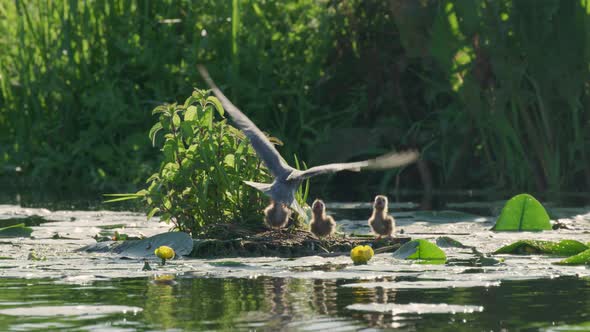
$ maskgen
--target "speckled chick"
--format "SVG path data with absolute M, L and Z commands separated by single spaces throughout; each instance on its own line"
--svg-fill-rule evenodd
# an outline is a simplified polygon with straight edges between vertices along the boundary
M 368 221 L 369 226 L 370 226 L 373 233 L 378 236 L 377 239 L 379 239 L 383 236 L 392 237 L 392 235 L 395 231 L 395 221 L 393 217 L 388 214 L 388 197 L 381 195 L 376 195 L 373 206 L 373 212 L 371 216 Z
M 264 210 L 264 220 L 267 226 L 271 229 L 279 229 L 283 228 L 287 225 L 289 218 L 291 214 L 291 211 L 285 204 L 276 202 L 271 200 L 271 204 L 266 208 Z
M 335 232 L 336 224 L 333 218 L 325 213 L 325 204 L 322 200 L 316 199 L 312 205 L 312 217 L 310 225 L 311 231 L 315 236 L 322 237 L 331 236 Z

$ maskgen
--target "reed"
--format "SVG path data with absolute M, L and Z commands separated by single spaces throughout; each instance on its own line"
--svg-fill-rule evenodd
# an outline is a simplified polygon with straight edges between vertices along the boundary
M 240 107 L 262 128 L 286 143 L 281 152 L 314 164 L 329 160 L 347 160 L 374 155 L 382 151 L 409 146 L 421 148 L 435 188 L 478 188 L 545 191 L 580 190 L 590 186 L 589 149 L 588 36 L 590 32 L 588 1 L 422 1 L 393 0 L 377 2 L 355 0 L 323 2 L 309 0 L 272 2 L 238 1 L 145 1 L 99 0 L 90 2 L 33 0 L 0 3 L 0 41 L 0 175 L 13 177 L 17 165 L 26 179 L 41 187 L 70 188 L 82 186 L 101 191 L 135 190 L 160 162 L 145 135 L 151 126 L 150 111 L 154 106 L 177 100 L 201 84 L 193 65 L 204 62 Z M 378 188 L 388 191 L 400 178 L 402 187 L 421 188 L 419 172 L 412 166 L 402 173 L 370 174 L 350 178 L 353 196 Z M 313 189 L 333 187 L 342 177 L 319 179 Z

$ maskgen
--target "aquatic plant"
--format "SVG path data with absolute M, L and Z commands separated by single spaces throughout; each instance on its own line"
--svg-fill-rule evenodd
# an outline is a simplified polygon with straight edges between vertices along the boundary
M 13 225 L 1 228 L 0 229 L 0 238 L 7 237 L 30 237 L 30 236 L 33 231 L 31 227 L 25 226 L 24 222 L 19 224 Z
M 162 266 L 163 265 L 165 265 L 167 260 L 173 259 L 175 257 L 175 253 L 173 249 L 167 246 L 161 246 L 156 249 L 155 249 L 154 253 L 157 257 L 161 259 Z
M 148 218 L 158 214 L 163 222 L 171 222 L 175 229 L 198 236 L 206 226 L 233 223 L 240 223 L 261 226 L 261 211 L 266 203 L 261 193 L 245 185 L 242 181 L 271 182 L 269 173 L 242 132 L 227 123 L 222 105 L 216 97 L 210 96 L 208 91 L 195 89 L 191 96 L 182 104 L 168 104 L 157 106 L 152 113 L 159 116 L 159 120 L 150 130 L 149 137 L 153 144 L 160 142 L 158 134 L 162 133 L 163 138 L 162 147 L 163 158 L 159 171 L 147 178 L 148 188 L 133 194 L 120 194 L 108 195 L 117 197 L 107 202 L 141 198 L 149 207 Z M 300 189 L 296 197 L 302 206 L 306 206 L 305 202 L 309 188 L 307 183 L 304 188 Z M 268 137 L 273 143 L 282 144 L 276 138 Z
M 493 254 L 544 254 L 560 256 L 569 256 L 578 254 L 589 249 L 589 247 L 585 244 L 575 240 L 562 240 L 558 242 L 537 240 L 521 240 L 502 247 L 496 250 Z
M 528 194 L 519 194 L 507 201 L 493 228 L 496 231 L 532 231 L 551 230 L 552 228 L 548 214 L 542 204 L 532 196 Z
M 445 252 L 436 245 L 426 240 L 422 239 L 417 239 L 406 243 L 393 253 L 393 257 L 399 259 L 412 259 L 428 261 L 442 261 L 442 262 L 446 261 L 446 256 Z
M 350 253 L 350 256 L 354 264 L 357 265 L 365 264 L 374 256 L 374 252 L 371 246 L 367 245 L 360 245 L 353 248 Z
M 590 249 L 587 249 L 587 250 L 555 263 L 553 264 L 562 265 L 590 265 Z

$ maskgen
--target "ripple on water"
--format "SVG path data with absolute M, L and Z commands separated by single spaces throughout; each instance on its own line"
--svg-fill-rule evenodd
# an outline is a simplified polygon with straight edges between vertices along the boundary
M 459 280 L 457 281 L 438 280 L 434 281 L 406 281 L 392 282 L 388 281 L 384 282 L 375 282 L 351 283 L 342 285 L 342 287 L 374 288 L 395 289 L 426 289 L 449 288 L 460 288 L 483 287 L 493 287 L 500 286 L 501 282 L 499 281 L 471 280 Z
M 98 315 L 119 314 L 130 314 L 135 315 L 143 310 L 142 308 L 136 307 L 117 305 L 70 305 L 68 306 L 48 306 L 26 307 L 21 307 L 5 309 L 0 309 L 0 314 L 5 315 L 22 317 L 23 316 L 48 317 L 59 316 L 76 316 L 80 317 L 85 316 L 89 316 L 94 317 Z
M 482 312 L 485 308 L 482 306 L 466 305 L 455 305 L 443 303 L 439 303 L 435 304 L 431 303 L 411 303 L 407 304 L 385 303 L 373 303 L 363 304 L 360 303 L 349 305 L 345 308 L 351 310 L 386 313 L 390 313 L 394 315 L 409 314 L 445 314 L 468 313 Z

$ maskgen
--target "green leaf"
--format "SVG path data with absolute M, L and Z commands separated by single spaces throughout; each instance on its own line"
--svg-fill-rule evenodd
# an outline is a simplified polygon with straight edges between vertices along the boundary
M 153 115 L 161 113 L 165 113 L 167 110 L 167 105 L 159 105 L 153 109 L 152 114 Z
M 207 103 L 209 104 L 213 104 L 221 117 L 222 116 L 224 115 L 224 110 L 222 105 L 218 98 L 217 98 L 214 96 L 209 96 L 207 99 Z
M 176 113 L 175 113 L 172 118 L 172 122 L 175 128 L 179 128 L 181 121 L 180 116 Z
M 199 100 L 199 97 L 193 93 L 190 97 L 186 99 L 184 105 L 183 103 L 184 108 L 188 108 L 191 104 Z
M 22 224 L 18 224 L 2 228 L 0 228 L 0 238 L 5 237 L 3 238 L 10 237 L 29 237 L 33 231 L 31 227 L 26 227 L 24 223 L 20 223 Z
M 175 159 L 175 154 L 177 146 L 176 142 L 173 140 L 168 140 L 164 145 L 163 149 L 162 150 L 166 159 L 165 160 L 169 162 L 174 161 Z
M 152 218 L 156 213 L 160 211 L 161 210 L 157 207 L 153 208 L 147 215 L 147 218 L 148 220 Z
M 496 254 L 545 254 L 561 256 L 568 256 L 575 255 L 589 249 L 589 247 L 583 243 L 575 240 L 563 240 L 558 242 L 535 240 L 521 240 L 500 248 L 493 253 Z
M 446 256 L 443 250 L 442 250 L 436 245 L 426 240 L 421 239 L 417 239 L 406 243 L 393 253 L 393 257 L 399 259 L 409 259 L 432 260 L 446 260 Z
M 160 122 L 158 122 L 150 129 L 149 134 L 149 138 L 152 143 L 152 146 L 155 146 L 155 143 L 156 135 L 159 131 L 163 129 L 162 123 Z
M 588 249 L 576 255 L 567 258 L 558 262 L 557 262 L 553 264 L 562 265 L 590 265 L 590 249 Z
M 168 181 L 172 181 L 174 178 L 179 169 L 179 165 L 173 162 L 170 162 L 165 165 L 162 171 L 162 177 Z
M 196 106 L 193 105 L 188 107 L 184 115 L 184 120 L 187 121 L 194 121 L 198 119 L 198 110 Z
M 118 198 L 110 199 L 102 202 L 105 203 L 110 203 L 123 201 L 137 199 L 144 197 L 144 195 L 132 194 L 105 194 L 102 196 L 112 197 L 116 197 Z
M 206 127 L 210 130 L 212 129 L 213 119 L 213 113 L 211 107 L 206 107 L 202 118 L 200 120 L 200 125 Z
M 233 154 L 229 154 L 225 156 L 224 160 L 224 164 L 228 166 L 229 167 L 233 168 L 235 164 L 235 159 Z
M 530 231 L 551 230 L 550 218 L 542 204 L 529 194 L 519 194 L 510 199 L 505 205 L 493 229 L 496 231 Z
M 192 125 L 188 122 L 182 122 L 180 126 L 181 133 L 184 138 L 188 140 L 188 139 L 193 137 L 193 132 Z

